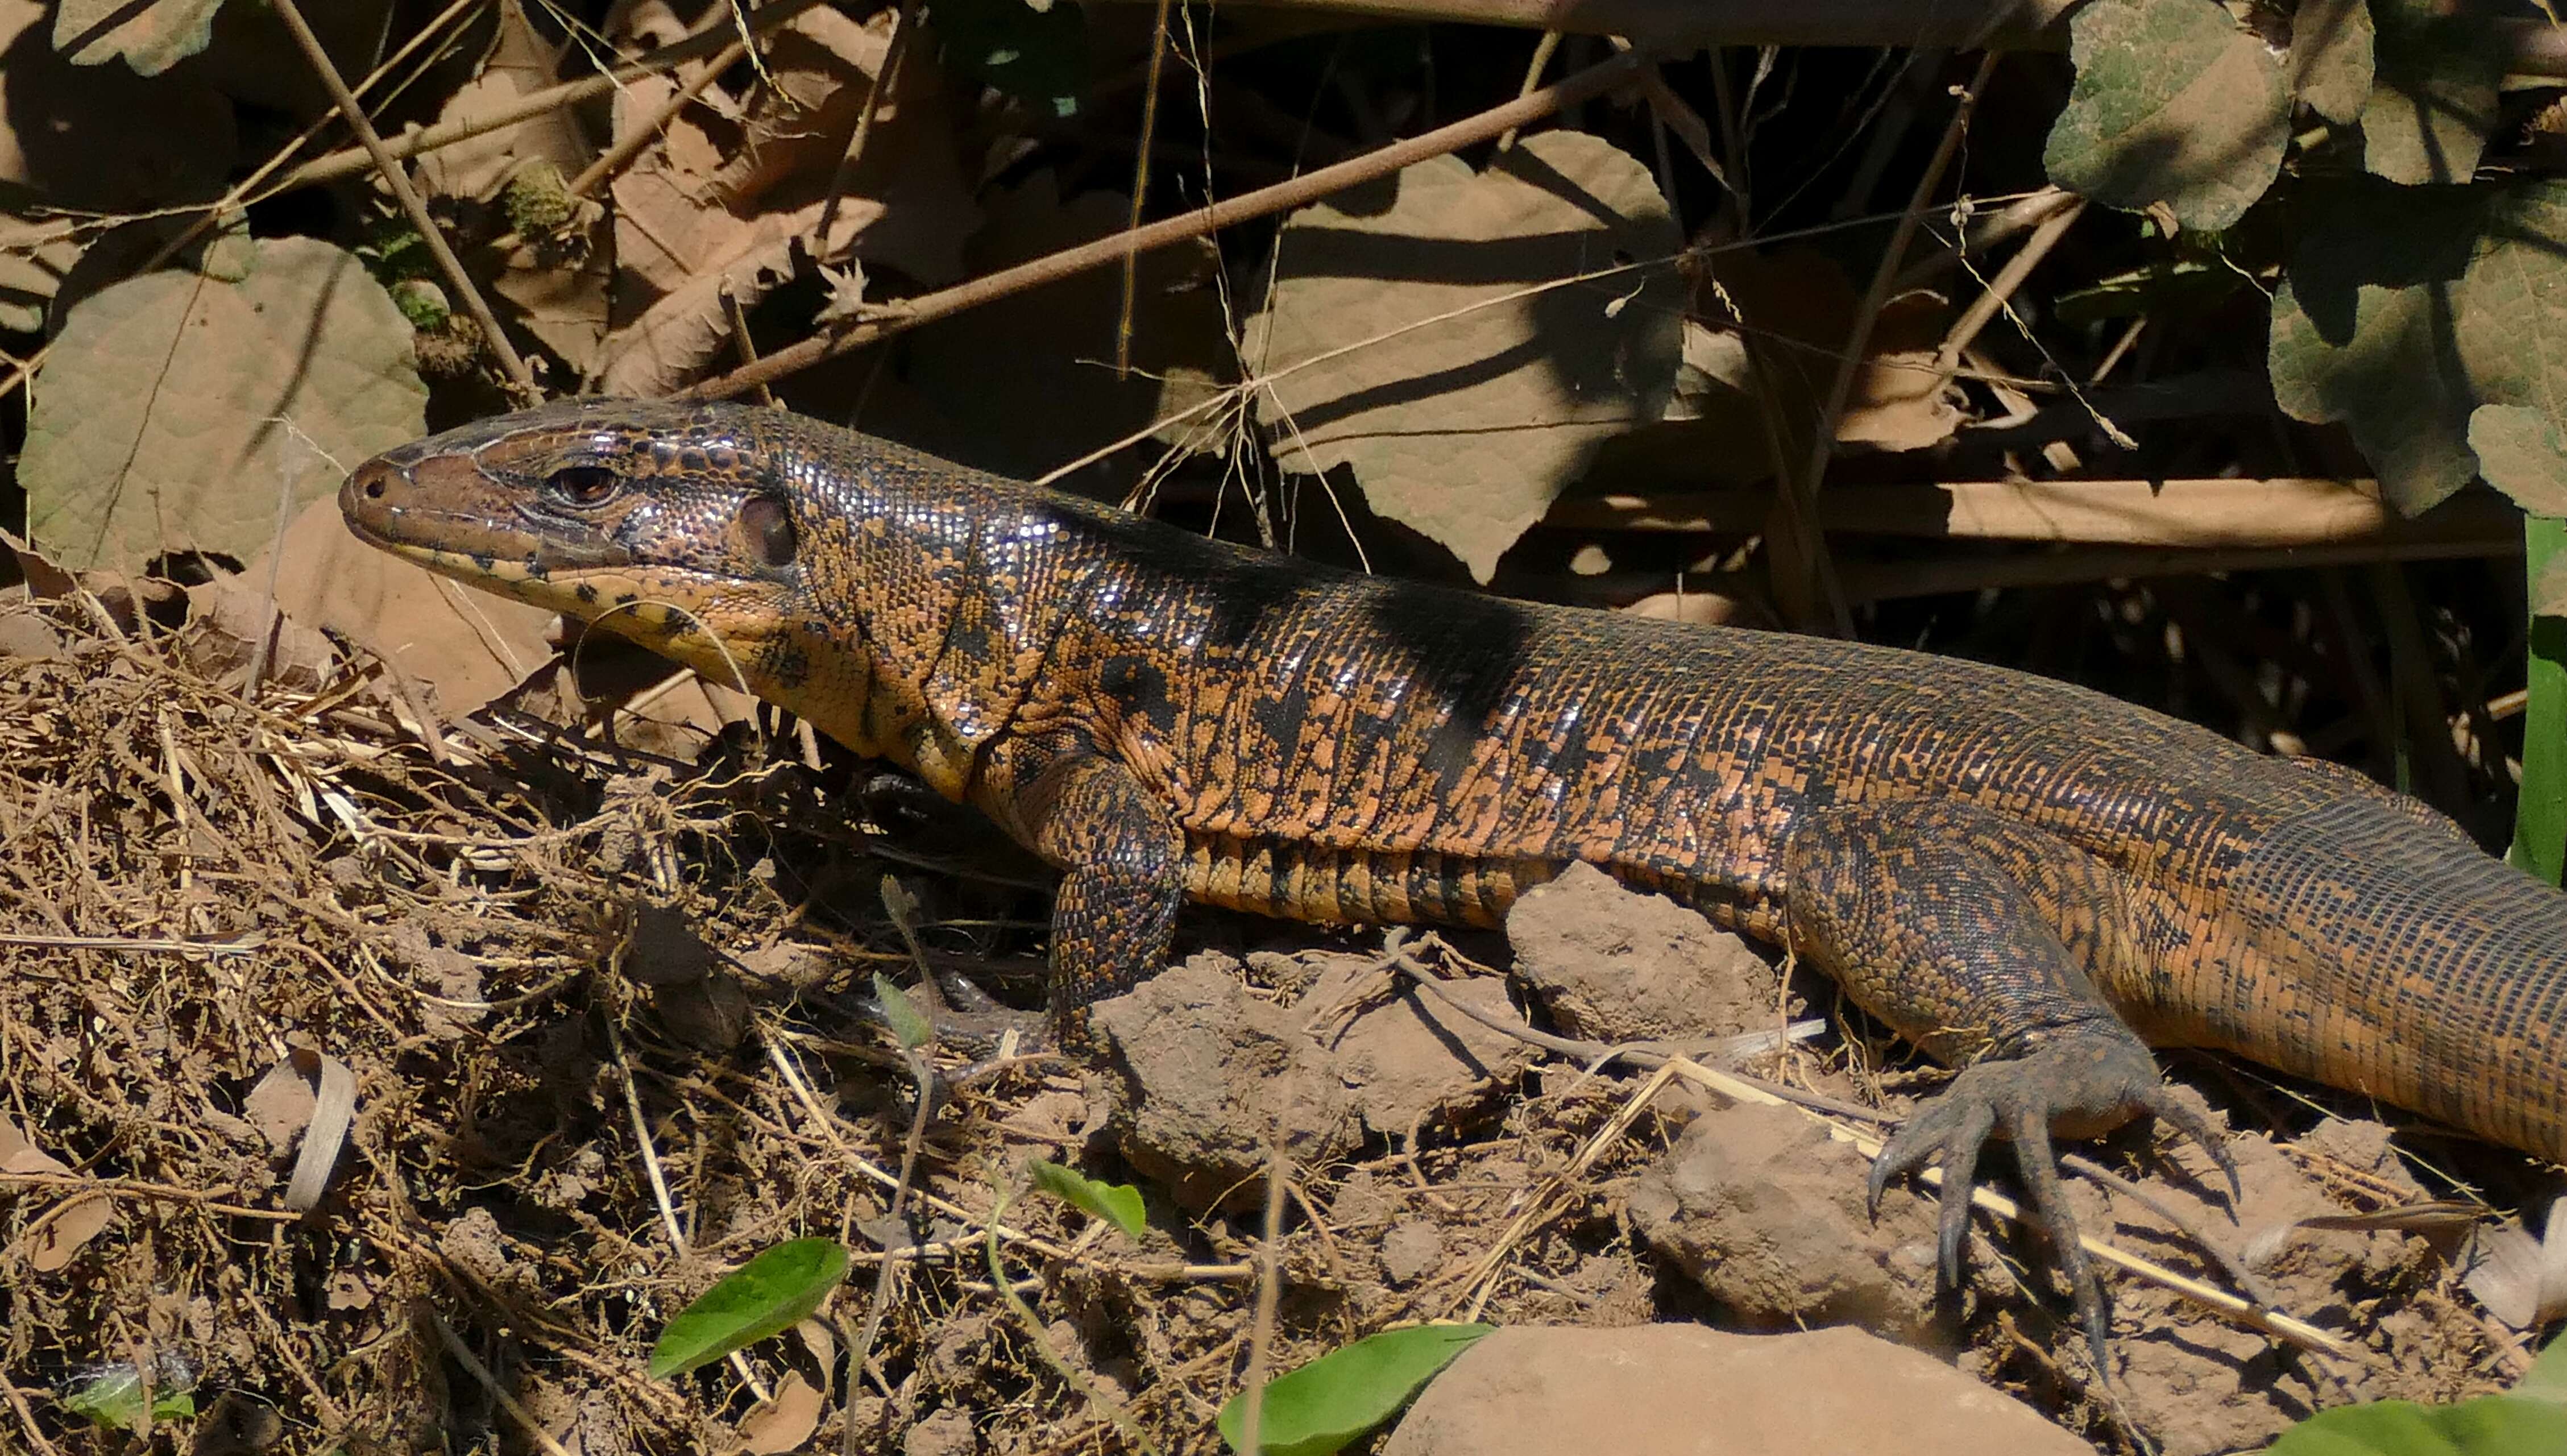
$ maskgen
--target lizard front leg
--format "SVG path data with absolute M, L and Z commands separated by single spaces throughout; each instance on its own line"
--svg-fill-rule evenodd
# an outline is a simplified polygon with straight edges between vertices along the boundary
M 1168 806 L 1151 796 L 1120 762 L 1091 754 L 1076 754 L 1051 761 L 1014 798 L 1009 816 L 1031 849 L 1064 871 L 1052 914 L 1049 997 L 1055 1033 L 1065 1046 L 1085 1040 L 1085 1008 L 1129 990 L 1163 969 L 1182 898 L 1183 837 Z
M 2051 1136 L 2094 1136 L 2152 1112 L 2206 1148 L 2235 1185 L 2236 1171 L 2209 1125 L 2167 1094 L 2151 1053 L 2099 993 L 2094 971 L 2137 966 L 2139 954 L 2121 885 L 2106 865 L 2054 836 L 1980 806 L 1943 800 L 1819 808 L 1802 821 L 1786 847 L 1786 902 L 1791 947 L 1837 980 L 1856 1003 L 1961 1073 L 1899 1128 L 1873 1167 L 1868 1195 L 1875 1206 L 1887 1182 L 1935 1161 L 1942 1165 L 1940 1252 L 1943 1278 L 1957 1283 L 1978 1157 L 1991 1135 L 2011 1138 L 2033 1210 L 2068 1277 L 2101 1373 L 2104 1369 L 2106 1322 L 2102 1295 L 2056 1174 Z

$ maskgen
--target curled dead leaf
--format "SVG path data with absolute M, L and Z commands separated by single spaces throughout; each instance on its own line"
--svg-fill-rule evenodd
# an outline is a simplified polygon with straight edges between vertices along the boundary
M 1362 188 L 1293 214 L 1279 234 L 1273 293 L 1248 326 L 1241 355 L 1267 382 L 1258 407 L 1285 468 L 1314 473 L 1350 464 L 1372 507 L 1444 544 L 1484 583 L 1506 550 L 1583 470 L 1601 442 L 1663 418 L 1681 356 L 1681 289 L 1670 262 L 1681 237 L 1649 168 L 1599 138 L 1565 130 L 1528 138 L 1477 173 L 1452 155 L 1416 162 L 1382 185 Z
M 737 1430 L 745 1451 L 757 1456 L 774 1456 L 799 1449 L 816 1432 L 824 1406 L 823 1395 L 798 1372 L 788 1372 L 769 1397 L 742 1417 Z

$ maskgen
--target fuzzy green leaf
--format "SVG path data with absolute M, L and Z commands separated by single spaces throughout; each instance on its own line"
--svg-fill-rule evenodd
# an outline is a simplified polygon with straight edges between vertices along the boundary
M 2375 26 L 2375 86 L 2361 113 L 2365 165 L 2375 174 L 2407 185 L 2467 182 L 2474 172 L 2486 135 L 2494 123 L 2505 55 L 2500 33 L 2471 8 L 2454 9 L 2439 0 L 2371 0 L 2370 9 Z
M 2049 136 L 2043 158 L 2052 181 L 2115 207 L 2138 211 L 2163 201 L 2183 227 L 2216 230 L 2232 225 L 2273 183 L 2288 138 L 2289 108 L 2281 65 L 2258 39 L 2239 28 L 2214 0 L 2095 0 L 2072 13 L 2069 32 L 2076 75 L 2070 99 Z
M 654 1347 L 648 1366 L 652 1378 L 665 1378 L 691 1370 L 784 1330 L 815 1310 L 843 1278 L 850 1263 L 849 1251 L 831 1239 L 806 1237 L 772 1247 L 727 1276 L 671 1320 Z
M 98 65 L 122 57 L 137 75 L 150 77 L 205 49 L 211 40 L 214 17 L 224 0 L 147 0 L 139 6 L 131 0 L 59 0 L 52 39 L 55 47 L 79 65 Z
M 1032 1161 L 1026 1166 L 1033 1182 L 1039 1189 L 1062 1199 L 1090 1216 L 1108 1222 L 1131 1238 L 1140 1239 L 1146 1228 L 1144 1203 L 1140 1192 L 1133 1185 L 1113 1184 L 1091 1179 L 1062 1164 L 1048 1161 Z
M 1259 1438 L 1260 1456 L 1328 1456 L 1399 1413 L 1448 1364 L 1495 1328 L 1485 1324 L 1418 1325 L 1371 1335 L 1271 1381 L 1266 1387 Z M 1246 1392 L 1228 1400 L 1217 1415 L 1218 1430 L 1234 1452 L 1243 1452 Z

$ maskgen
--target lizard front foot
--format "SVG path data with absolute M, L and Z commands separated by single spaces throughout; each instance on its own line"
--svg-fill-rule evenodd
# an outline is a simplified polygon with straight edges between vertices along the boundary
M 2154 1113 L 2205 1150 L 2228 1178 L 2233 1206 L 2239 1187 L 2237 1169 L 2210 1124 L 2167 1092 L 2147 1047 L 2117 1027 L 2057 1031 L 2021 1056 L 1981 1061 L 1963 1069 L 1949 1086 L 1900 1125 L 1872 1166 L 1866 1197 L 1873 1215 L 1888 1183 L 1937 1162 L 1942 1169 L 1938 1249 L 1941 1280 L 1957 1288 L 1980 1152 L 1992 1135 L 2013 1140 L 2022 1178 L 2030 1197 L 2029 1219 L 2053 1243 L 2090 1342 L 2099 1376 L 2106 1375 L 2106 1311 L 2100 1285 L 2063 1192 L 2051 1140 L 2054 1131 L 2067 1136 L 2098 1136 L 2142 1113 Z

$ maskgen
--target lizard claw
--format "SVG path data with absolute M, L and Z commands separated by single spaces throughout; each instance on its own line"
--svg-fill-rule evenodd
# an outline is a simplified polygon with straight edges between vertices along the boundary
M 2029 1204 L 2027 1219 L 2049 1239 L 2069 1284 L 2100 1375 L 2107 1373 L 2107 1310 L 2095 1269 L 2083 1245 L 2058 1174 L 2051 1140 L 2053 1129 L 2070 1136 L 2098 1135 L 2143 1112 L 2159 1115 L 2208 1151 L 2236 1189 L 2237 1170 L 2209 1124 L 2165 1091 L 2147 1048 L 2126 1032 L 2080 1029 L 2055 1034 L 2022 1056 L 1982 1061 L 1962 1070 L 1951 1085 L 1900 1126 L 1873 1164 L 1866 1193 L 1872 1214 L 1889 1182 L 1939 1162 L 1943 1174 L 1939 1200 L 1939 1267 L 1944 1285 L 1958 1286 L 1979 1156 L 1989 1137 L 2001 1135 L 2013 1141 Z

